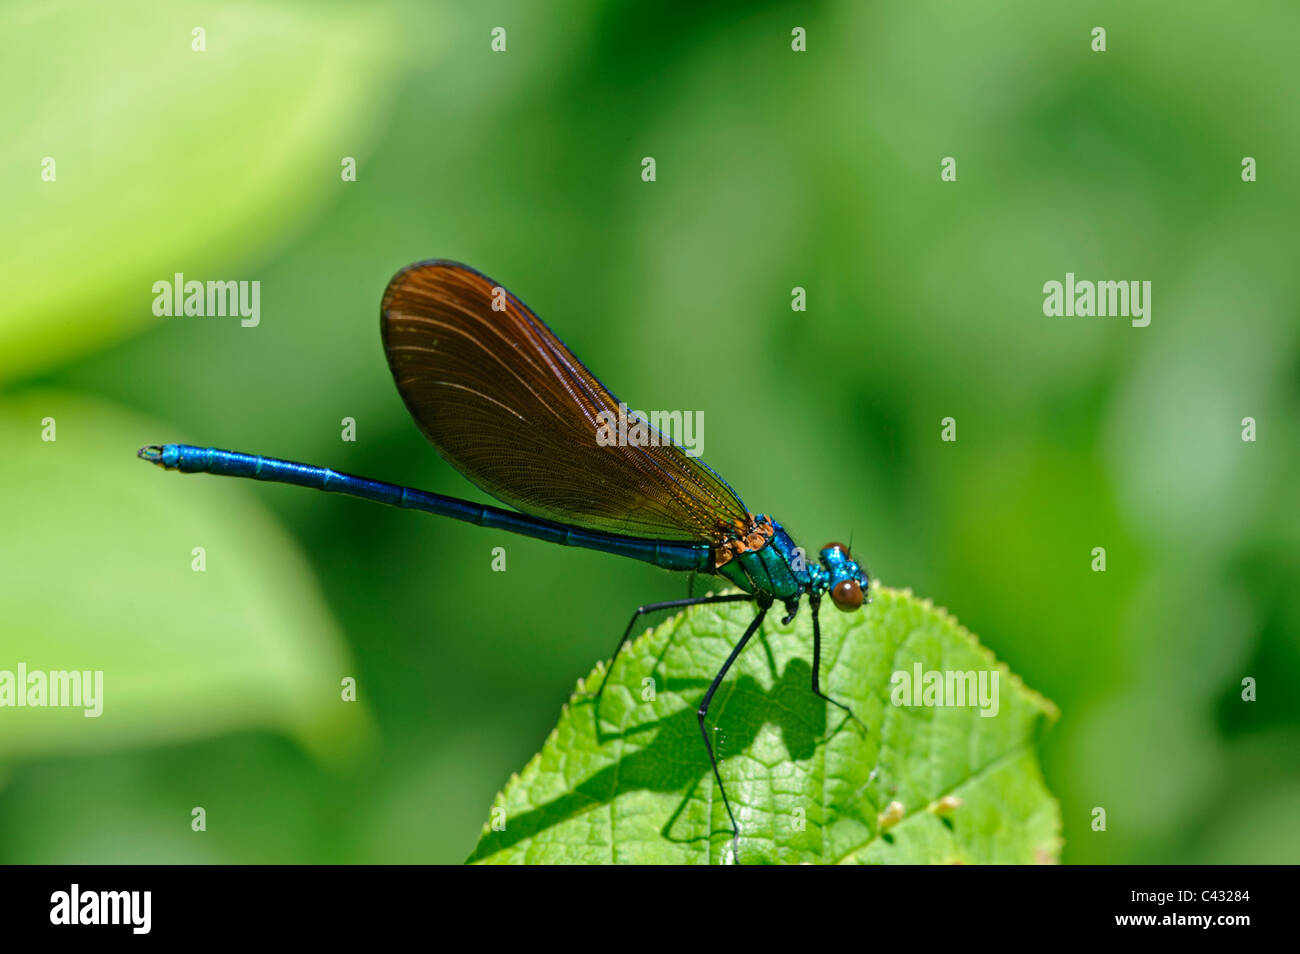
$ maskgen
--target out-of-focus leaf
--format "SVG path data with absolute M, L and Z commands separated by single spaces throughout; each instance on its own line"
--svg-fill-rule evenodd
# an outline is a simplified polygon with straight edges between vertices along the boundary
M 88 718 L 83 708 L 0 707 L 0 759 L 73 751 L 100 751 L 127 745 L 198 737 L 238 728 L 272 728 L 288 730 L 325 759 L 345 759 L 364 738 L 370 724 L 361 704 L 342 701 L 341 679 L 357 674 L 303 559 L 288 538 L 237 481 L 205 480 L 165 473 L 136 459 L 136 449 L 170 428 L 82 398 L 50 391 L 0 401 L 0 528 L 0 679 L 3 672 L 102 671 L 102 714 Z M 199 546 L 205 569 L 194 569 Z M 41 439 L 51 426 L 56 440 Z
M 866 732 L 810 693 L 811 620 L 806 610 L 792 626 L 766 625 L 764 642 L 751 643 L 714 699 L 709 716 L 727 790 L 741 828 L 738 859 L 744 863 L 1028 863 L 1057 861 L 1060 847 L 1060 808 L 1045 787 L 1034 746 L 1039 729 L 1057 716 L 1053 704 L 1029 689 L 948 614 L 906 592 L 879 587 L 871 605 L 858 615 L 823 611 L 823 688 L 855 709 Z M 636 640 L 618 660 L 600 706 L 600 731 L 591 697 L 604 671 L 599 666 L 580 686 L 542 750 L 500 793 L 471 860 L 492 863 L 726 863 L 734 861 L 730 827 L 705 754 L 695 718 L 700 697 L 753 612 L 748 606 L 725 605 L 686 612 Z M 984 697 L 991 704 L 938 707 L 894 705 L 895 673 L 914 675 L 918 665 L 924 673 L 997 673 L 997 693 Z
M 0 140 L 0 181 L 4 181 L 4 229 L 0 231 L 0 379 L 39 369 L 95 348 L 154 318 L 152 285 L 179 272 L 199 281 L 252 278 L 238 271 L 296 231 L 306 214 L 342 189 L 341 160 L 364 154 L 392 92 L 395 69 L 403 64 L 401 37 L 380 5 L 233 3 L 176 4 L 152 0 L 123 0 L 109 4 L 53 1 L 0 6 L 0 78 L 7 89 L 4 138 Z M 205 52 L 193 50 L 195 29 L 204 29 Z M 54 181 L 43 179 L 48 159 L 53 161 Z

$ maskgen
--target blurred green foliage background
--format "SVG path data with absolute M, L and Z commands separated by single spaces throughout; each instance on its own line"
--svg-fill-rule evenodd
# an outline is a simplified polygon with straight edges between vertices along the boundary
M 775 514 L 807 547 L 847 536 L 874 575 L 943 604 L 1064 714 L 1044 743 L 1048 783 L 1063 802 L 1066 862 L 1294 862 L 1300 858 L 1300 482 L 1299 79 L 1294 55 L 1300 9 L 1288 2 L 972 6 L 934 0 L 801 3 L 128 3 L 0 6 L 0 71 L 6 73 L 0 329 L 0 668 L 105 668 L 105 716 L 50 710 L 0 710 L 0 862 L 456 862 L 469 854 L 494 794 L 542 743 L 574 681 L 608 652 L 635 604 L 684 595 L 684 580 L 637 565 L 303 490 L 156 472 L 133 457 L 141 444 L 183 440 L 286 457 L 483 500 L 422 441 L 391 384 L 377 334 L 379 295 L 399 266 L 435 255 L 472 263 L 520 294 L 632 407 L 705 411 L 705 457 L 757 509 Z M 1152 280 L 1153 322 L 1044 318 L 1042 284 L 1070 271 L 1082 278 Z M 153 317 L 151 283 L 181 271 L 191 278 L 261 280 L 261 321 Z M 359 704 L 338 704 L 338 679 L 357 677 Z M 342 157 L 357 157 L 358 181 L 340 181 Z M 958 181 L 940 182 L 942 157 L 957 158 Z M 792 287 L 807 288 L 808 312 L 791 312 Z M 957 419 L 958 442 L 939 441 L 943 417 Z M 1258 182 L 1241 181 L 1242 157 L 1258 159 Z M 657 182 L 640 181 L 642 157 L 657 159 Z M 207 832 L 190 831 L 192 807 L 207 809 Z M 495 546 L 507 547 L 508 572 L 490 571 Z M 495 26 L 507 28 L 507 53 L 489 50 Z M 790 51 L 794 26 L 807 29 L 807 53 Z M 1107 28 L 1107 52 L 1091 51 L 1092 27 Z M 1258 702 L 1240 701 L 1244 677 L 1258 680 Z M 191 571 L 192 547 L 206 547 L 207 572 Z M 1094 546 L 1107 548 L 1107 572 L 1091 572 Z M 340 440 L 342 417 L 357 420 L 357 442 Z M 1258 421 L 1258 442 L 1241 441 L 1245 416 Z M 1107 831 L 1090 830 L 1093 808 L 1107 809 Z M 41 441 L 43 418 L 57 420 L 57 442 Z

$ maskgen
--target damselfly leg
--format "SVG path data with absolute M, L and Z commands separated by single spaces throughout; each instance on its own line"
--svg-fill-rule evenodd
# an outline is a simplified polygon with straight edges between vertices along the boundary
M 702 701 L 697 713 L 700 729 L 710 761 L 713 773 L 723 800 L 732 828 L 734 849 L 738 859 L 738 848 L 739 830 L 731 805 L 721 778 L 715 753 L 705 724 L 708 711 L 714 695 L 730 669 L 756 631 L 758 630 L 772 603 L 772 597 L 761 595 L 755 599 L 760 609 L 714 678 Z

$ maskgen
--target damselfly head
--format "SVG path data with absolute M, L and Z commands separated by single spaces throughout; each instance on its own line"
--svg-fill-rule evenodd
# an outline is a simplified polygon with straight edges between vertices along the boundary
M 846 612 L 856 611 L 866 602 L 870 583 L 868 576 L 857 563 L 852 560 L 848 547 L 840 543 L 832 542 L 823 547 L 820 552 L 820 559 L 829 574 L 829 591 L 831 599 L 837 609 Z

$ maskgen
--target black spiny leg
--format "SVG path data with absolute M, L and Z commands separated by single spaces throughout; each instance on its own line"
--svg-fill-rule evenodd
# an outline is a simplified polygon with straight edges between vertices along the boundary
M 820 688 L 819 679 L 821 648 L 821 638 L 819 621 L 820 595 L 810 594 L 809 601 L 813 624 L 813 662 L 811 678 L 811 686 L 813 694 L 845 711 L 852 720 L 866 733 L 866 726 L 857 717 L 849 706 L 823 693 Z
M 637 620 L 642 616 L 656 611 L 707 604 L 749 601 L 754 599 L 754 595 L 740 593 L 736 594 L 712 595 L 701 597 L 673 600 L 644 605 L 637 608 L 633 614 L 614 651 L 595 697 L 599 701 L 611 673 L 615 662 L 619 653 L 628 640 Z
M 738 861 L 738 846 L 739 830 L 720 775 L 717 762 L 705 723 L 707 713 L 713 697 L 727 673 L 750 639 L 759 628 L 772 602 L 771 596 L 761 595 L 755 598 L 759 606 L 759 610 L 717 674 L 706 693 L 697 712 L 700 728 L 715 778 L 731 823 L 733 835 L 733 850 Z

